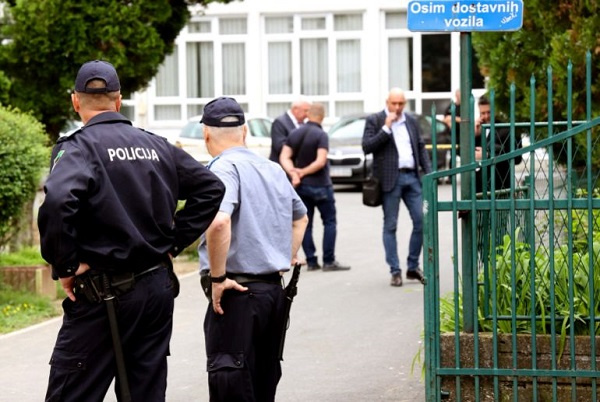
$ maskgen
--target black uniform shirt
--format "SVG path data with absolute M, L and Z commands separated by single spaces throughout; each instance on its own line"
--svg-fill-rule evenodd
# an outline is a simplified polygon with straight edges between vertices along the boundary
M 130 121 L 117 112 L 104 112 L 95 116 L 82 128 L 70 136 L 59 139 L 52 153 L 51 170 L 44 187 L 45 199 L 39 211 L 38 221 L 41 237 L 42 256 L 53 266 L 54 276 L 64 277 L 73 276 L 80 262 L 88 263 L 92 268 L 138 272 L 165 260 L 167 253 L 175 256 L 195 240 L 206 230 L 217 212 L 224 193 L 224 185 L 216 176 L 184 151 L 168 143 L 166 139 L 133 127 Z M 177 200 L 186 200 L 185 208 L 176 213 Z

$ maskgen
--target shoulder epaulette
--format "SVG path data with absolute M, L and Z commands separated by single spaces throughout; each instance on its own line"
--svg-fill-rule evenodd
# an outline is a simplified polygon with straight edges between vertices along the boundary
M 83 127 L 81 127 L 73 129 L 62 135 L 58 138 L 56 143 L 58 144 L 68 140 L 72 138 L 73 136 L 82 131 Z

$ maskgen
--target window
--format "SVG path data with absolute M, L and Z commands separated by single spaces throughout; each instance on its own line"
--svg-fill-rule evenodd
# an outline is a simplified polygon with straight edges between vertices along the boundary
M 156 79 L 156 96 L 160 97 L 175 96 L 179 96 L 179 85 L 177 65 L 178 53 L 177 47 L 175 47 L 173 54 L 165 56 L 165 60 L 159 69 Z
M 269 73 L 268 77 L 269 87 L 269 94 L 292 94 L 292 51 L 290 42 L 272 42 L 268 44 L 268 65 Z
M 422 45 L 421 49 L 422 55 L 422 90 L 425 92 L 444 92 L 451 91 L 451 63 L 450 59 L 451 49 L 451 39 L 450 34 L 437 34 L 433 35 L 422 35 Z
M 265 31 L 267 34 L 288 33 L 293 33 L 293 17 L 269 17 L 265 19 Z
M 390 29 L 407 29 L 407 17 L 406 13 L 402 12 L 388 12 L 385 16 L 385 28 L 389 30 Z
M 328 66 L 328 46 L 327 39 L 302 39 L 300 42 L 300 49 L 301 53 L 300 57 L 301 67 L 301 93 L 307 95 L 327 95 L 329 91 Z
M 272 102 L 267 104 L 267 115 L 272 117 L 276 117 L 284 113 L 290 108 L 291 104 L 287 102 Z
M 361 61 L 360 42 L 357 38 L 350 40 L 337 40 L 337 86 L 338 92 L 346 93 L 347 92 L 361 92 Z
M 359 113 L 364 111 L 364 103 L 361 101 L 340 101 L 335 103 L 336 113 L 338 116 L 342 116 L 355 113 Z
M 194 98 L 205 97 L 209 98 L 215 96 L 214 77 L 214 63 L 213 42 L 187 42 L 187 66 L 187 98 Z
M 266 54 L 268 67 L 263 78 L 269 83 L 266 99 L 268 115 L 272 117 L 279 115 L 289 108 L 289 100 L 303 95 L 323 104 L 326 110 L 330 111 L 333 117 L 362 109 L 364 96 L 362 71 L 363 21 L 363 13 L 343 14 L 330 13 L 320 16 L 305 16 L 301 15 L 264 17 L 264 26 L 266 42 L 264 50 Z
M 306 18 L 302 18 L 302 24 L 301 22 L 302 30 L 324 30 L 326 27 L 326 20 L 324 17 L 316 18 L 312 18 L 304 17 Z
M 353 31 L 358 30 L 358 31 L 362 30 L 363 17 L 359 14 L 354 15 L 334 15 L 334 31 Z
M 413 75 L 412 38 L 390 38 L 388 42 L 388 62 L 389 88 L 398 87 L 404 90 L 412 90 Z
M 219 20 L 219 34 L 224 35 L 247 34 L 247 18 L 223 18 Z
M 210 33 L 211 31 L 211 22 L 209 21 L 196 21 L 194 22 L 190 22 L 188 25 L 188 32 L 193 33 Z
M 156 105 L 154 108 L 154 112 L 155 120 L 181 120 L 181 107 L 178 105 Z
M 230 43 L 222 45 L 222 55 L 223 59 L 222 63 L 223 73 L 223 94 L 234 95 L 245 94 L 246 92 L 245 45 L 242 43 Z

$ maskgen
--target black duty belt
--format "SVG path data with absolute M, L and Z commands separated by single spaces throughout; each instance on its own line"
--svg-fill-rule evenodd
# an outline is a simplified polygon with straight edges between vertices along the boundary
M 74 291 L 77 297 L 82 296 L 92 303 L 98 303 L 104 300 L 105 295 L 110 294 L 116 296 L 120 296 L 134 289 L 136 279 L 152 273 L 164 268 L 168 268 L 167 263 L 161 263 L 136 273 L 132 272 L 108 272 L 92 269 L 82 274 L 75 277 Z
M 168 268 L 167 264 L 165 263 L 161 263 L 147 269 L 140 272 L 135 273 L 133 277 L 137 278 L 150 273 L 154 271 L 158 270 L 162 268 Z
M 282 285 L 282 278 L 281 273 L 277 272 L 275 273 L 259 275 L 247 274 L 227 273 L 227 278 L 234 280 L 239 284 L 254 283 L 258 282 L 263 283 L 277 284 Z
M 415 171 L 415 169 L 405 168 L 399 168 L 399 172 L 402 173 L 414 173 Z

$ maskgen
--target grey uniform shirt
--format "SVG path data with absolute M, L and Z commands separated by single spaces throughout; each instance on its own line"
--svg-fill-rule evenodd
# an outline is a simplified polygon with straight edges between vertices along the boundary
M 246 274 L 267 274 L 289 270 L 291 261 L 292 222 L 299 219 L 307 213 L 306 208 L 289 181 L 281 166 L 242 147 L 228 148 L 211 162 L 210 170 L 222 180 L 226 188 L 225 196 L 220 206 L 220 211 L 231 215 L 231 242 L 226 264 L 227 273 Z M 210 269 L 204 234 L 199 245 L 200 270 L 204 271 Z

